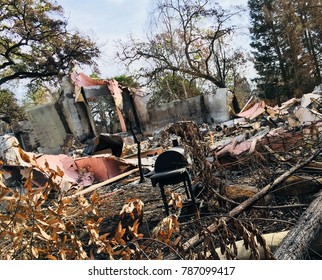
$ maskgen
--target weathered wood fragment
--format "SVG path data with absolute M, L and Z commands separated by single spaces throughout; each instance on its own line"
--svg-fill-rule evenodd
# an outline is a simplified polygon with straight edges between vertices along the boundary
M 322 189 L 322 178 L 315 178 L 311 176 L 299 176 L 293 175 L 286 179 L 286 181 L 275 189 L 274 191 L 274 195 L 285 196 L 297 196 L 320 192 L 318 191 Z
M 317 174 L 321 174 L 322 172 L 322 162 L 318 162 L 314 161 L 315 162 L 310 162 L 308 165 L 303 168 L 303 172 L 304 171 L 307 173 L 311 173 L 316 175 Z
M 252 186 L 240 185 L 230 185 L 224 187 L 224 192 L 226 197 L 237 202 L 241 202 L 251 197 L 258 192 L 258 188 Z
M 274 251 L 279 245 L 285 237 L 287 235 L 288 231 L 284 231 L 282 232 L 265 234 L 261 236 L 266 242 L 267 246 L 269 247 L 270 251 Z M 237 252 L 237 256 L 236 256 L 238 260 L 247 260 L 251 258 L 251 253 L 250 248 L 246 249 L 245 247 L 244 240 L 240 240 L 236 242 Z M 260 259 L 265 259 L 265 255 L 264 248 L 256 241 L 258 248 Z M 227 260 L 226 255 L 221 253 L 221 249 L 220 248 L 216 248 L 216 252 L 221 260 Z

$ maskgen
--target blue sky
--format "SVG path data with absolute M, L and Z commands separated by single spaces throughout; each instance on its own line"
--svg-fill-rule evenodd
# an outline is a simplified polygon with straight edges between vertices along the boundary
M 147 18 L 147 14 L 151 0 L 101 0 L 97 1 L 87 0 L 57 0 L 58 3 L 64 8 L 66 16 L 70 19 L 71 26 L 75 26 L 79 29 L 85 32 L 90 32 L 92 31 L 98 35 L 103 39 L 119 38 L 132 32 L 138 34 L 142 32 L 142 28 Z
M 115 52 L 115 41 L 120 39 L 125 40 L 130 34 L 138 37 L 143 36 L 148 20 L 148 16 L 153 0 L 56 0 L 64 9 L 66 17 L 69 19 L 69 27 L 78 29 L 82 32 L 91 36 L 100 44 L 104 44 L 102 57 L 99 62 L 102 77 L 106 78 L 126 73 L 124 66 L 116 63 L 113 59 Z M 226 0 L 222 1 L 218 0 L 221 6 L 228 7 L 231 5 L 236 5 L 236 0 Z M 239 0 L 238 5 L 246 5 L 247 0 Z
M 125 68 L 121 65 L 117 65 L 113 59 L 115 51 L 115 41 L 120 39 L 125 40 L 131 35 L 140 37 L 144 34 L 144 29 L 147 23 L 151 0 L 65 0 L 56 0 L 64 9 L 66 17 L 69 19 L 69 27 L 78 29 L 82 32 L 89 35 L 95 39 L 99 45 L 104 45 L 102 49 L 102 57 L 99 62 L 101 73 L 103 78 L 125 73 Z

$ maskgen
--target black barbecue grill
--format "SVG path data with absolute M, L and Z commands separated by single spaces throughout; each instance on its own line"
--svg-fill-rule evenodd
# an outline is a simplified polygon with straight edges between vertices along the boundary
M 192 189 L 191 182 L 191 177 L 189 173 L 187 168 L 189 164 L 188 161 L 184 155 L 184 149 L 178 146 L 168 150 L 159 155 L 156 160 L 154 170 L 146 175 L 146 177 L 150 177 L 153 187 L 159 186 L 161 192 L 162 198 L 164 204 L 166 215 L 169 216 L 169 208 L 166 197 L 164 189 L 164 185 L 175 185 L 180 183 L 184 184 L 186 194 L 188 199 L 191 199 L 195 209 L 197 209 L 196 202 Z

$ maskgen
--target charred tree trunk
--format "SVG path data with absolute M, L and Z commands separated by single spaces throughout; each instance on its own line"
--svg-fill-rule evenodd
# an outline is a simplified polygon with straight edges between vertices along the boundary
M 295 226 L 290 231 L 284 239 L 274 254 L 274 258 L 281 260 L 306 259 L 310 249 L 310 246 L 314 240 L 318 237 L 322 230 L 322 191 L 320 191 L 317 196 L 300 218 Z

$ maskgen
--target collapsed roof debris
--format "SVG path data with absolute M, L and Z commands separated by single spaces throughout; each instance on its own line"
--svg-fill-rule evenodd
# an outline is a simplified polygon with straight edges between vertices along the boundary
M 98 181 L 99 182 L 115 177 L 123 173 L 135 168 L 135 165 L 126 162 L 126 160 L 121 160 L 110 154 L 73 158 L 64 154 L 54 155 L 37 155 L 33 153 L 27 153 L 19 147 L 19 143 L 14 136 L 5 135 L 0 137 L 0 155 L 3 162 L 2 168 L 7 171 L 4 175 L 5 179 L 16 178 L 20 175 L 26 178 L 33 169 L 33 173 L 32 183 L 39 188 L 46 186 L 50 174 L 44 171 L 49 164 L 57 171 L 63 171 L 63 176 L 55 178 L 54 182 L 60 187 L 63 194 L 73 188 L 77 189 L 89 186 Z
M 122 88 L 113 81 L 103 81 L 91 79 L 85 75 L 74 73 L 65 90 L 65 97 L 70 99 L 58 110 L 65 112 L 75 103 L 82 103 L 83 120 L 75 120 L 64 113 L 62 123 L 63 131 L 57 154 L 24 151 L 16 138 L 7 134 L 0 137 L 1 180 L 0 189 L 1 226 L 0 258 L 13 259 L 249 259 L 321 259 L 322 250 L 321 217 L 321 201 L 322 163 L 320 139 L 322 126 L 322 97 L 319 88 L 299 99 L 294 98 L 277 107 L 268 106 L 263 100 L 250 99 L 240 113 L 231 118 L 227 118 L 227 99 L 224 98 L 225 108 L 217 119 L 208 102 L 213 97 L 208 97 L 202 101 L 207 109 L 206 115 L 196 111 L 190 114 L 196 121 L 188 118 L 184 121 L 176 120 L 153 130 L 154 134 L 146 133 L 147 123 L 137 125 L 144 129 L 138 133 L 140 147 L 133 138 L 137 136 L 129 134 L 129 119 L 124 110 Z M 102 94 L 112 94 L 119 112 L 122 132 L 115 134 L 97 134 L 85 101 Z M 164 180 L 161 187 L 154 181 L 140 182 L 138 152 L 145 175 Z M 187 176 L 183 179 L 178 177 L 175 182 L 163 175 L 180 173 L 182 169 Z M 177 149 L 186 161 L 167 155 Z M 179 111 L 190 107 L 184 102 L 175 104 Z M 87 132 L 78 127 L 82 122 L 86 122 Z M 158 174 L 158 160 L 164 165 Z M 191 101 L 196 110 L 199 100 Z M 222 96 L 228 95 L 222 90 Z M 138 122 L 143 120 L 140 115 Z

